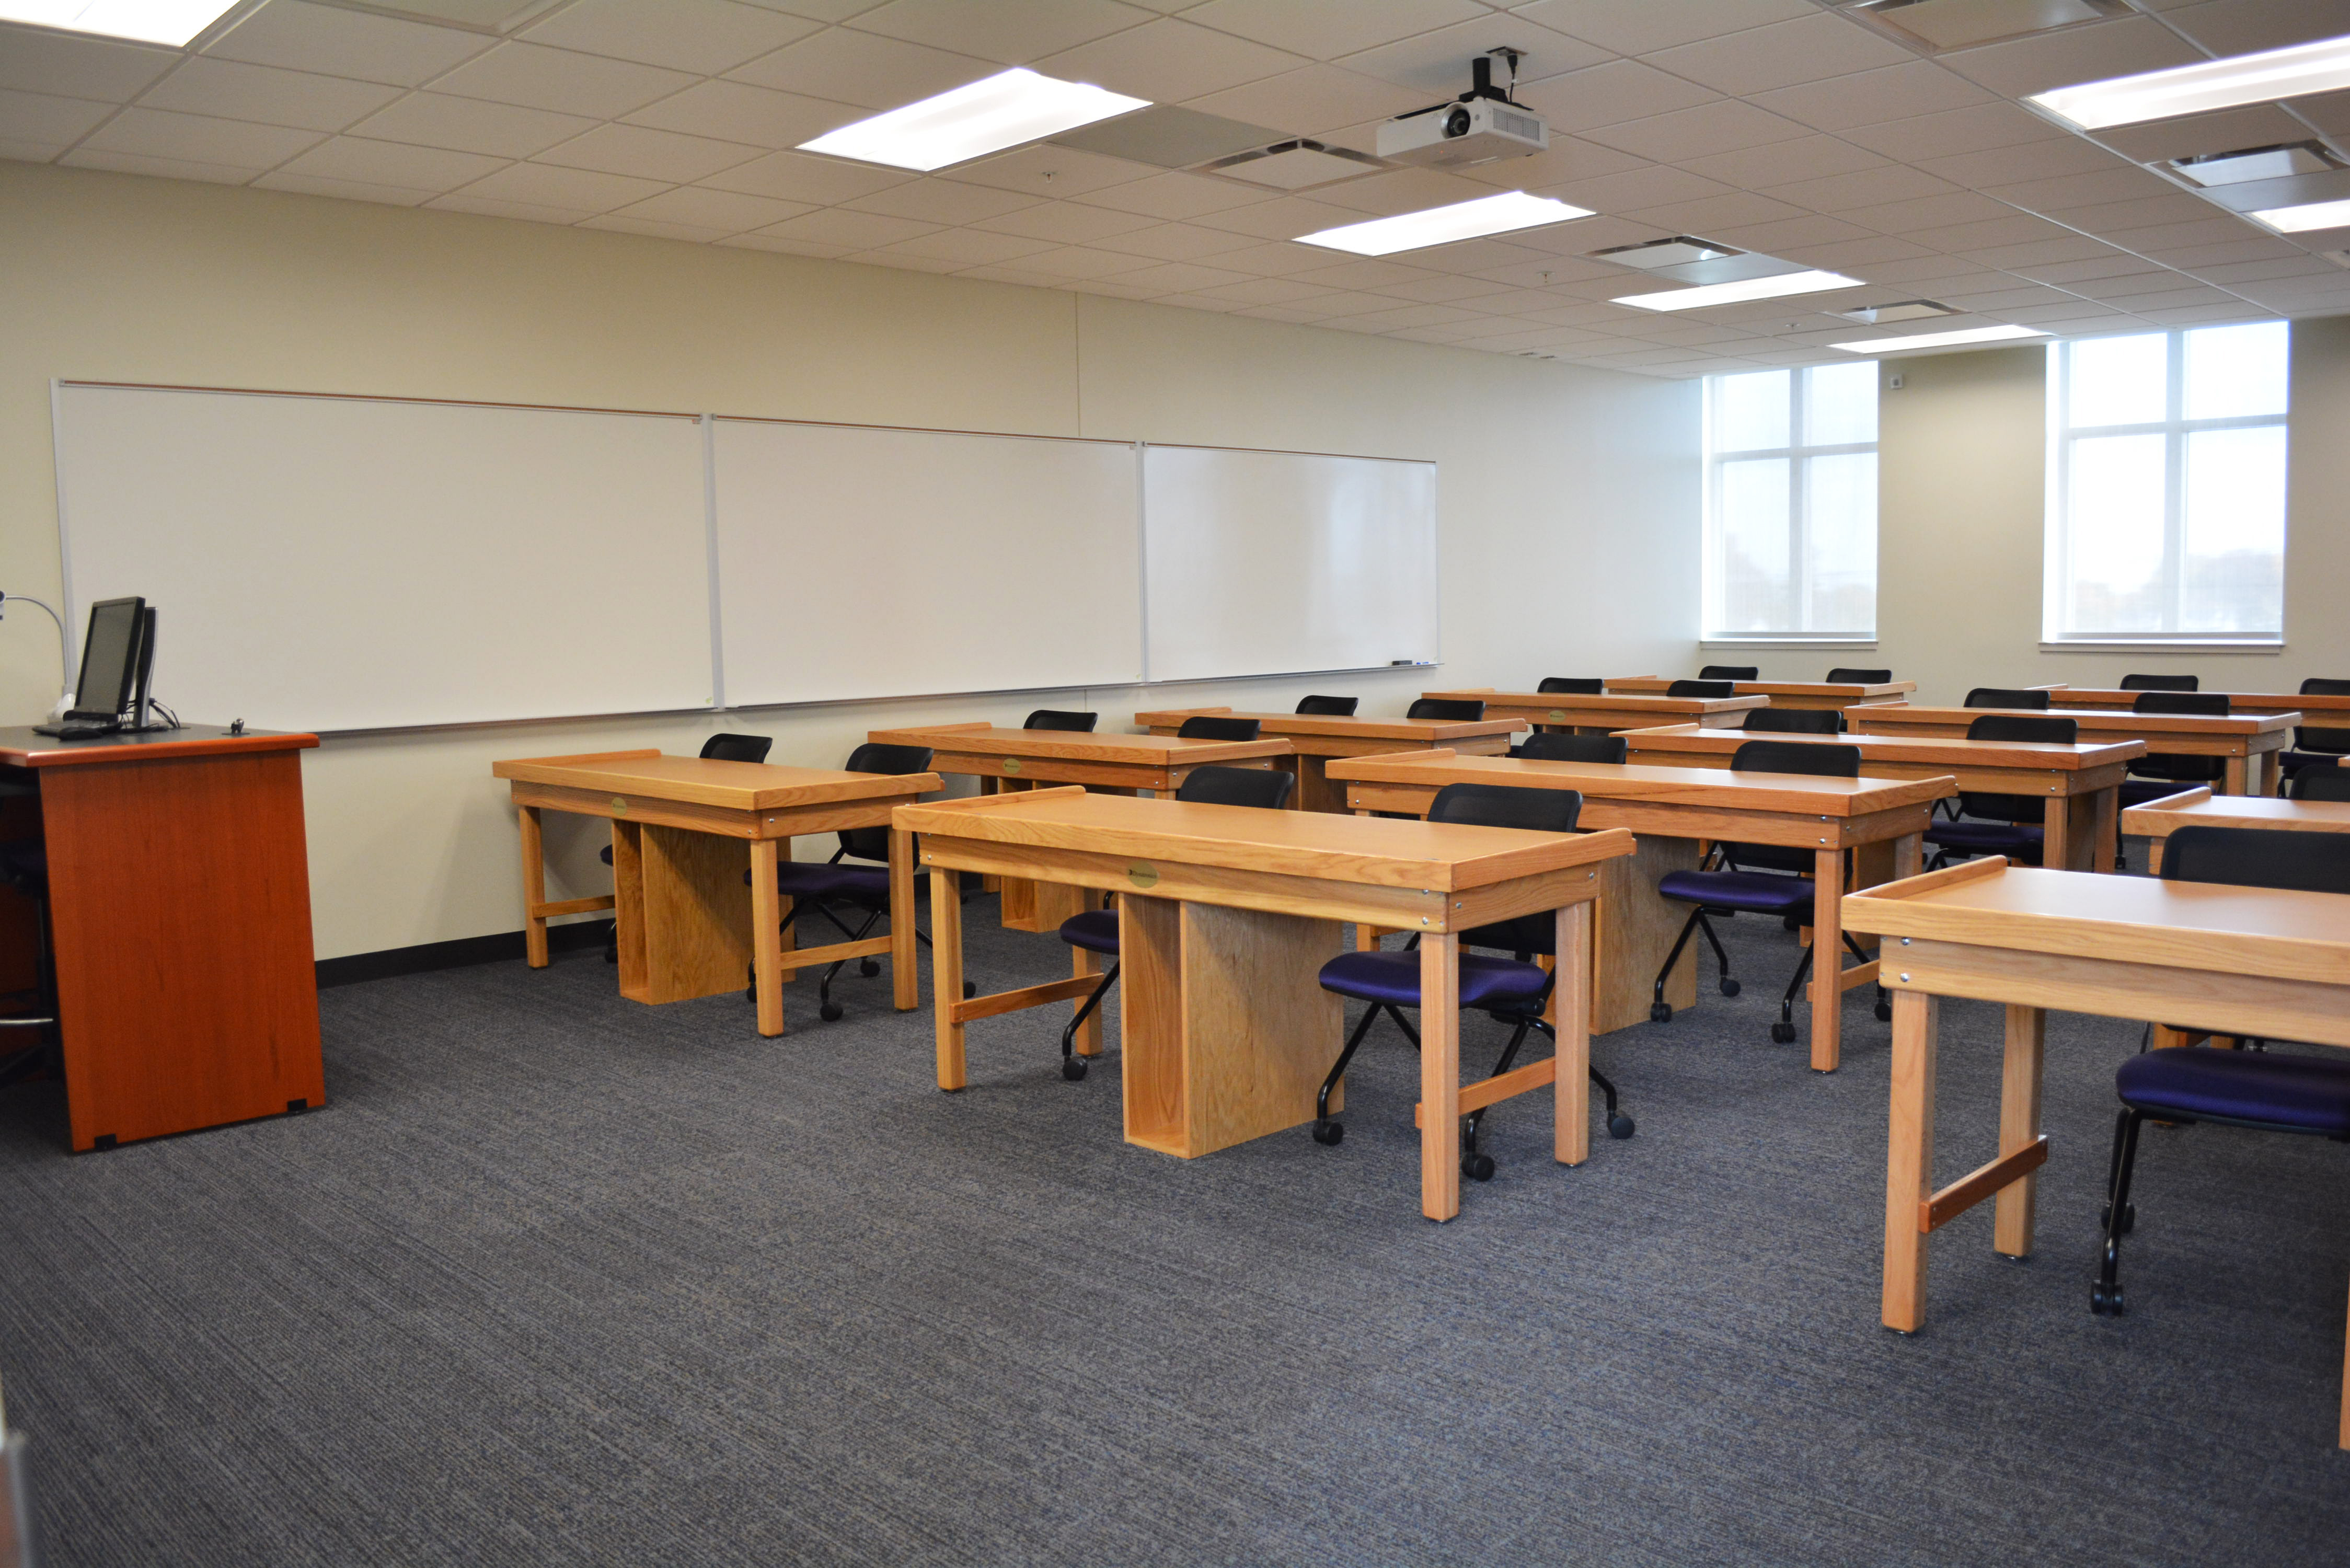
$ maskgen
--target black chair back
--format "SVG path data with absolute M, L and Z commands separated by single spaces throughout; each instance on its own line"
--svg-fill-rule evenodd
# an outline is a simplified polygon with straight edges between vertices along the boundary
M 1211 715 L 1194 715 L 1184 720 L 1178 731 L 1178 738 L 1235 742 L 1253 742 L 1260 739 L 1261 723 L 1259 720 Z
M 1095 730 L 1098 714 L 1087 711 L 1038 710 L 1031 712 L 1020 727 L 1028 730 L 1075 732 L 1091 732 Z
M 1673 698 L 1715 699 L 1733 696 L 1732 682 L 1727 680 L 1674 680 L 1669 686 L 1665 694 Z
M 1751 681 L 1759 679 L 1759 667 L 1747 666 L 1708 665 L 1701 668 L 1698 679 L 1706 680 Z
M 1857 746 L 1814 744 L 1790 742 L 1750 741 L 1741 744 L 1731 757 L 1732 772 L 1760 772 L 1836 777 L 1858 777 L 1863 754 Z
M 1360 698 L 1349 696 L 1309 695 L 1300 700 L 1295 711 L 1297 715 L 1308 715 L 1350 717 L 1356 715 Z
M 2160 875 L 2163 879 L 2332 893 L 2350 893 L 2350 836 L 2278 829 L 2198 826 L 2178 829 L 2166 840 Z
M 698 755 L 705 759 L 727 760 L 758 763 L 765 761 L 773 743 L 770 737 L 720 732 L 707 737 Z
M 853 750 L 844 766 L 845 771 L 874 774 L 900 775 L 926 772 L 931 766 L 933 755 L 932 748 L 865 742 Z M 840 830 L 838 836 L 843 852 L 858 858 L 886 862 L 889 857 L 890 830 L 884 825 Z
M 2350 803 L 2350 768 L 2338 765 L 2313 765 L 2301 768 L 2290 785 L 2290 798 L 2303 800 Z
M 1426 818 L 1432 822 L 1513 828 L 1565 834 L 1575 830 L 1583 799 L 1581 792 L 1457 782 L 1442 787 L 1431 802 Z
M 2295 744 L 2298 749 L 2334 754 L 2350 753 L 2350 728 L 2306 724 L 2296 727 Z M 2350 696 L 2350 679 L 2306 678 L 2300 683 L 2299 693 L 2308 695 Z
M 2202 693 L 2174 689 L 2149 689 L 2141 691 L 2133 704 L 2133 711 L 2143 713 L 2207 716 L 2229 716 L 2230 700 L 2226 693 Z
M 2199 679 L 2194 675 L 2126 674 L 2120 680 L 2119 690 L 2137 691 L 2163 691 L 2195 692 L 2199 688 Z
M 1548 677 L 1539 680 L 1537 690 L 1538 693 L 1581 694 L 1596 695 L 1604 693 L 1605 680 L 1599 678 L 1579 678 Z
M 2071 744 L 2078 744 L 2078 722 L 2073 718 L 1988 714 L 1970 722 L 1966 737 L 1970 741 Z
M 1424 697 L 1412 701 L 1406 714 L 1407 719 L 1451 722 L 1478 722 L 1484 718 L 1485 702 L 1482 700 L 1445 700 Z
M 1892 681 L 1892 671 L 1888 669 L 1864 669 L 1850 667 L 1835 667 L 1827 671 L 1825 682 L 1831 684 L 1884 684 Z
M 1272 769 L 1204 765 L 1191 769 L 1175 793 L 1175 798 L 1184 802 L 1284 809 L 1295 783 L 1293 774 Z
M 1969 708 L 2026 709 L 2047 710 L 2051 705 L 2051 694 L 2047 690 L 1985 688 L 1974 688 L 1968 694 L 1962 705 Z
M 2298 689 L 2300 695 L 2350 696 L 2350 679 L 2307 678 L 2303 680 Z
M 1793 733 L 1833 734 L 1843 732 L 1845 725 L 1843 713 L 1835 710 L 1762 709 L 1751 710 L 1745 716 L 1741 728 L 1752 732 Z
M 1530 759 L 1620 764 L 1627 761 L 1628 752 L 1627 742 L 1621 735 L 1586 735 L 1539 731 L 1512 748 L 1512 754 Z

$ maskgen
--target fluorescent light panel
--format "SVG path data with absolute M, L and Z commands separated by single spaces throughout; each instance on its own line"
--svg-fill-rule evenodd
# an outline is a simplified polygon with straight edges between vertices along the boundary
M 0 21 L 25 23 L 68 31 L 180 47 L 198 36 L 234 5 L 236 0 L 0 0 Z
M 2030 97 L 2027 100 L 2085 130 L 2096 130 L 2350 88 L 2350 36 L 2278 49 L 2060 88 Z
M 1755 301 L 1859 286 L 1859 281 L 1830 272 L 1813 270 L 1754 279 L 1617 297 L 1611 303 L 1658 311 L 1670 311 Z
M 2350 227 L 2350 200 L 2335 200 L 2251 212 L 2250 216 L 2282 233 L 2298 233 L 2317 230 Z
M 2046 332 L 2021 326 L 2003 325 L 1938 333 L 1830 344 L 1831 348 L 1854 354 L 1873 355 L 1891 352 L 2048 337 Z
M 1552 199 L 1536 197 L 1519 191 L 1331 229 L 1296 237 L 1298 242 L 1367 256 L 1378 256 L 1552 224 L 1592 215 L 1591 211 Z
M 1016 67 L 837 130 L 801 145 L 799 150 L 926 172 L 1150 106 L 1148 101 Z

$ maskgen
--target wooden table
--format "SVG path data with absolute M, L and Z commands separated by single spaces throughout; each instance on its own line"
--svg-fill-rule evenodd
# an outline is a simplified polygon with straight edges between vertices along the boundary
M 1336 763 L 1332 776 L 1347 780 L 1350 806 L 1422 815 L 1439 789 L 1455 781 L 1581 791 L 1585 798 L 1578 825 L 1594 829 L 1628 829 L 1639 836 L 1636 855 L 1609 862 L 1603 871 L 1589 1027 L 1601 1033 L 1648 1021 L 1655 975 L 1687 916 L 1687 907 L 1657 895 L 1657 881 L 1670 870 L 1697 868 L 1699 840 L 1761 843 L 1812 850 L 1814 856 L 1814 949 L 1821 970 L 1842 962 L 1838 898 L 1845 886 L 1844 851 L 1866 846 L 1889 845 L 1892 875 L 1914 873 L 1934 801 L 1958 793 L 1949 776 L 1913 781 L 1728 773 L 1716 769 L 1574 763 L 1464 755 L 1443 750 Z M 1874 962 L 1841 970 L 1836 985 L 1812 982 L 1811 1064 L 1819 1071 L 1834 1071 L 1840 1060 L 1840 1001 L 1844 992 L 1877 980 Z M 1679 1008 L 1695 1002 L 1695 952 L 1669 982 L 1666 1001 Z
M 2209 787 L 2198 786 L 2124 812 L 2121 831 L 2150 837 L 2150 871 L 2158 875 L 2167 837 L 2178 828 L 2199 826 L 2329 833 L 2350 832 L 2350 803 L 2288 800 L 2266 796 L 2214 796 Z
M 1834 735 L 1773 734 L 1761 737 L 1679 725 L 1627 735 L 1631 759 L 1648 763 L 1726 768 L 1742 741 L 1757 738 L 1804 744 L 1853 745 L 1861 751 L 1864 768 L 1874 776 L 1916 779 L 1951 775 L 1961 791 L 2043 797 L 2043 861 L 2052 867 L 2097 871 L 2116 865 L 2118 788 L 2130 761 L 2145 754 L 2145 744 L 2132 740 L 2071 744 L 1992 742 L 1851 733 Z
M 1190 1158 L 1314 1120 L 1317 1088 L 1342 1045 L 1343 1004 L 1316 982 L 1319 966 L 1339 951 L 1339 923 L 1359 920 L 1420 932 L 1422 1212 L 1442 1221 L 1460 1210 L 1461 1116 L 1547 1084 L 1555 1089 L 1555 1156 L 1575 1165 L 1588 1158 L 1588 1039 L 1584 1026 L 1592 909 L 1605 861 L 1633 853 L 1629 833 L 1563 835 L 1110 796 L 1057 788 L 900 808 L 897 827 L 920 834 L 922 863 L 932 871 L 938 1084 L 948 1091 L 965 1085 L 964 1025 L 1004 1008 L 993 997 L 961 1000 L 962 929 L 952 888 L 966 869 L 1119 892 L 1126 1139 L 1146 1147 Z M 1481 924 L 1556 909 L 1560 1002 L 1556 1054 L 1464 1090 L 1460 1082 L 1458 932 Z
M 1424 697 L 1453 701 L 1483 701 L 1486 717 L 1521 720 L 1537 729 L 1611 734 L 1641 728 L 1690 722 L 1710 728 L 1740 725 L 1749 711 L 1769 705 L 1770 699 L 1752 696 L 1709 699 L 1639 695 L 1503 692 L 1489 688 L 1422 693 Z
M 0 728 L 0 781 L 13 786 L 8 837 L 38 842 L 46 852 L 47 913 L 71 1149 L 77 1152 L 320 1106 L 325 1103 L 300 759 L 317 737 L 192 727 L 69 742 Z M 28 986 L 37 976 L 35 911 L 11 893 L 0 892 L 14 915 L 10 961 Z M 0 1048 L 35 1044 L 33 1030 L 7 1030 Z
M 2337 695 L 2224 692 L 2233 712 L 2244 714 L 2299 714 L 2303 722 L 2324 727 L 2350 727 L 2350 696 Z M 2052 711 L 2072 709 L 2129 710 L 2140 691 L 2114 689 L 2088 689 L 2059 685 L 2050 688 Z
M 552 916 L 613 909 L 621 994 L 638 1002 L 661 1003 L 733 991 L 752 972 L 761 1035 L 784 1033 L 782 919 L 789 905 L 778 896 L 777 867 L 792 836 L 889 825 L 892 808 L 944 787 L 936 774 L 883 775 L 678 756 L 639 750 L 496 762 L 493 775 L 507 779 L 519 811 L 527 961 L 534 969 L 547 965 L 546 919 Z M 550 902 L 545 895 L 541 813 L 551 810 L 608 819 L 612 832 L 615 895 Z M 918 1003 L 911 846 L 892 834 L 889 936 L 796 950 L 792 969 L 888 951 L 892 959 L 895 1007 L 909 1011 Z
M 1141 789 L 1166 795 L 1179 788 L 1192 768 L 1204 764 L 1274 767 L 1294 753 L 1289 741 L 1276 738 L 1243 742 L 1182 739 L 1164 734 L 1128 735 L 1003 728 L 982 723 L 951 723 L 869 732 L 869 742 L 931 748 L 935 773 L 977 776 L 983 793 L 1029 791 L 1045 784 L 1078 784 L 1096 791 L 1129 794 Z M 1000 919 L 1006 928 L 1048 933 L 1086 907 L 1078 888 L 1014 877 L 1001 883 Z
M 1882 1304 L 1884 1324 L 1908 1334 L 1924 1326 L 1929 1232 L 1995 1193 L 1994 1249 L 2013 1258 L 2029 1255 L 2033 1240 L 2035 1171 L 2048 1156 L 2039 1120 L 2045 1009 L 2175 1022 L 2199 1031 L 2350 1046 L 2350 897 L 2015 867 L 1993 857 L 1847 897 L 1846 923 L 1887 939 L 1885 983 L 1895 992 Z M 2007 1004 L 1998 1158 L 1946 1188 L 1933 1187 L 1937 1000 L 1950 995 Z M 2345 1389 L 2341 1438 L 2350 1448 L 2350 1389 Z
M 2261 773 L 2268 757 L 2284 749 L 2301 715 L 2296 711 L 2220 717 L 2137 712 L 2126 710 L 2067 709 L 2054 716 L 2074 719 L 2083 739 L 2142 741 L 2149 753 L 2220 757 L 2226 760 L 2222 794 L 2262 794 Z M 1990 713 L 2047 717 L 2033 711 L 1926 707 L 1899 703 L 1870 706 L 1863 714 L 1869 732 L 1879 734 L 1962 738 L 1973 720 Z
M 1154 733 L 1173 734 L 1187 718 L 1203 715 L 1258 720 L 1263 734 L 1287 740 L 1295 750 L 1297 784 L 1292 805 L 1309 811 L 1341 813 L 1347 811 L 1344 788 L 1331 784 L 1324 772 L 1327 760 L 1447 746 L 1466 753 L 1500 754 L 1506 752 L 1513 734 L 1528 727 L 1523 719 L 1502 717 L 1471 722 L 1239 711 L 1227 708 L 1191 708 L 1136 713 L 1134 722 Z
M 1904 700 L 1917 689 L 1914 680 L 1868 684 L 1814 682 L 1733 681 L 1733 696 L 1763 696 L 1773 708 L 1840 711 L 1856 706 Z M 1609 692 L 1634 695 L 1662 695 L 1672 682 L 1662 677 L 1609 678 L 1604 682 Z

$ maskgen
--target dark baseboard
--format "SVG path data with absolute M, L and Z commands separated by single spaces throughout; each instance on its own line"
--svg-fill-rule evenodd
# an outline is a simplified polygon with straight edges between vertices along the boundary
M 494 962 L 523 960 L 525 955 L 524 934 L 518 930 L 322 960 L 316 963 L 317 983 L 321 989 L 430 971 Z M 558 953 L 604 946 L 609 924 L 608 920 L 585 920 L 549 927 L 549 950 Z

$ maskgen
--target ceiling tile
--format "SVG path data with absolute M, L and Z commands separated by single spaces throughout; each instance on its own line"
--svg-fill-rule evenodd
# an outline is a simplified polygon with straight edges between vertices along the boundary
M 835 26 L 729 72 L 730 78 L 823 99 L 842 101 L 870 109 L 894 109 L 994 74 L 1000 67 L 993 61 L 847 28 Z
M 1327 263 L 1329 253 L 1314 247 L 1287 243 L 1265 243 L 1214 254 L 1217 265 L 1259 276 L 1284 276 L 1314 269 Z
M 860 108 L 726 80 L 706 80 L 629 115 L 627 123 L 775 150 L 795 148 L 837 127 L 866 116 Z
M 2049 178 L 1983 184 L 1978 187 L 1983 193 L 2030 211 L 2057 212 L 2110 202 L 2178 194 L 2178 187 L 2146 170 L 2118 165 L 2096 171 Z
M 1170 172 L 1078 195 L 1076 199 L 1086 202 L 1170 220 L 1192 218 L 1266 201 L 1265 195 L 1233 183 L 1201 176 Z
M 2116 245 L 2162 258 L 2176 251 L 2265 236 L 2268 232 L 2241 218 L 2216 214 L 2204 219 L 2103 232 Z
M 1391 215 L 1488 198 L 1492 193 L 1491 188 L 1461 179 L 1455 174 L 1433 169 L 1407 168 L 1346 182 L 1314 192 L 1315 199 L 1364 214 Z
M 439 193 L 465 185 L 502 167 L 504 160 L 477 154 L 343 136 L 329 139 L 285 164 L 280 171 L 297 176 Z
M 1847 17 L 1814 11 L 1806 16 L 1741 32 L 1721 35 L 1643 57 L 1646 63 L 1729 94 L 1742 96 L 1895 66 L 1915 59 L 1908 50 Z
M 1190 291 L 1243 281 L 1246 275 L 1192 262 L 1175 261 L 1118 275 L 1118 282 L 1127 286 L 1155 289 L 1168 293 Z
M 2199 62 L 2206 57 L 2151 16 L 2131 16 L 2012 41 L 1941 54 L 1937 59 L 1967 78 L 2012 99 L 2057 88 Z
M 1068 202 L 1046 202 L 1020 211 L 978 221 L 975 226 L 990 231 L 1050 241 L 1065 245 L 1076 244 L 1154 225 L 1156 220 L 1145 216 Z
M 1490 280 L 1458 275 L 1430 274 L 1374 288 L 1376 292 L 1425 303 L 1467 303 L 1482 312 L 1485 301 L 1496 296 L 1518 293 L 1508 286 Z M 1219 265 L 1230 265 L 1220 258 Z
M 1326 61 L 1461 22 L 1482 18 L 1488 8 L 1471 0 L 1211 0 L 1183 12 L 1187 20 L 1314 58 Z
M 1902 236 L 1946 254 L 1968 253 L 2064 236 L 2070 232 L 2043 219 L 2020 213 L 1947 225 L 1905 229 Z
M 2081 260 L 2019 265 L 2015 269 L 2021 275 L 2052 286 L 2069 288 L 2077 282 L 2101 278 L 2137 275 L 2165 271 L 2162 265 L 2107 246 L 2099 256 Z
M 852 253 L 847 259 L 862 264 L 886 266 L 907 270 L 945 275 L 962 271 L 968 264 L 946 258 L 927 257 L 889 251 L 885 248 Z
M 1485 15 L 1338 58 L 1336 63 L 1348 69 L 1426 93 L 1431 101 L 1456 96 L 1471 85 L 1471 60 L 1500 47 L 1519 49 L 1518 78 L 1523 85 L 1606 62 L 1609 52 L 1534 23 L 1521 15 Z M 1506 72 L 1497 65 L 1496 82 L 1507 84 Z
M 2096 239 L 2068 234 L 1988 247 L 1970 247 L 1961 254 L 1975 262 L 2027 275 L 2043 282 L 2054 281 L 2043 275 L 2042 269 L 2053 265 L 2102 265 L 2119 254 L 2111 246 Z
M 1191 223 L 1170 223 L 1112 235 L 1106 235 L 1093 242 L 1093 248 L 1165 260 L 1190 260 L 1250 247 L 1248 236 Z
M 589 119 L 419 91 L 405 97 L 384 110 L 352 127 L 352 133 L 374 139 L 513 158 L 525 157 L 592 128 L 597 122 Z
M 2086 139 L 2069 138 L 2060 140 L 2042 141 L 1950 156 L 1910 160 L 1912 166 L 1961 185 L 1977 186 L 2006 181 L 2051 178 L 2126 167 L 2123 161 Z
M 1803 216 L 1803 209 L 1763 193 L 1731 192 L 1724 194 L 1637 210 L 1626 215 L 1666 228 L 1705 234 L 1751 224 Z
M 0 23 L 0 88 L 123 104 L 183 58 L 179 51 L 112 40 L 59 34 Z
M 980 6 L 968 0 L 894 0 L 854 17 L 855 28 L 1010 65 L 1020 65 L 1154 20 L 1154 13 L 1111 0 L 991 0 Z
M 1562 183 L 1650 166 L 1645 159 L 1554 131 L 1548 151 L 1523 158 L 1503 160 L 1458 171 L 1461 177 L 1489 186 L 1550 194 Z
M 2178 27 L 2219 57 L 2263 51 L 2342 35 L 2348 25 L 2340 8 L 2327 0 L 2209 0 L 2205 3 L 2165 9 L 2163 19 L 2168 26 Z
M 286 168 L 263 175 L 251 182 L 256 188 L 400 206 L 417 206 L 432 198 L 433 190 L 388 185 L 296 173 Z
M 2002 102 L 1937 112 L 1840 130 L 1844 139 L 1898 161 L 1909 161 L 2048 140 L 2071 140 L 2065 133 L 2015 105 Z
M 1824 130 L 1834 130 L 1993 102 L 1993 94 L 1933 63 L 1916 59 L 1901 64 L 1753 95 L 1752 100 L 1760 107 Z
M 1735 224 L 1715 230 L 1705 236 L 1736 245 L 1742 249 L 1798 260 L 1806 248 L 1851 240 L 1873 240 L 1879 237 L 1866 228 L 1839 218 L 1820 214 L 1805 214 L 1794 217 Z
M 103 151 L 83 146 L 63 154 L 57 161 L 68 166 L 216 183 L 244 184 L 264 171 L 257 168 L 135 153 Z
M 1984 221 L 2013 215 L 2013 210 L 1993 200 L 1970 192 L 1957 192 L 1846 210 L 1837 215 L 1889 235 L 1905 236 L 1914 230 L 1967 222 Z
M 1385 285 L 1404 284 L 1430 275 L 1419 268 L 1377 258 L 1342 260 L 1294 275 L 1298 281 L 1315 284 L 1328 289 L 1375 290 Z
M 43 163 L 51 161 L 67 150 L 66 144 L 58 142 L 37 142 L 0 135 L 0 158 L 15 161 Z
M 1544 193 L 1559 197 L 1573 204 L 1604 213 L 1617 213 L 1729 192 L 1732 186 L 1668 164 L 1648 164 L 1628 171 L 1546 187 Z
M 424 208 L 485 216 L 560 224 L 576 223 L 597 214 L 590 210 L 560 208 L 536 203 L 479 196 L 463 192 L 433 198 L 423 204 Z
M 692 84 L 693 78 L 684 73 L 527 43 L 507 42 L 435 81 L 436 91 L 558 112 L 610 119 Z
M 1774 196 L 1820 212 L 1834 213 L 1956 192 L 1960 187 L 1912 168 L 1889 164 L 1874 169 L 1775 186 L 1771 191 Z
M 2068 225 L 2091 234 L 2152 226 L 2156 224 L 2193 222 L 2215 216 L 2213 205 L 2183 192 L 2149 197 L 2062 209 L 2057 214 Z
M 756 148 L 630 125 L 605 124 L 536 156 L 540 162 L 679 183 L 691 182 L 761 156 Z
M 1721 96 L 1708 88 L 1635 61 L 1618 60 L 1526 85 L 1517 97 L 1544 118 L 1555 137 L 1562 131 L 1583 133 L 1590 130 L 1715 101 Z
M 1361 221 L 1361 213 L 1302 196 L 1290 196 L 1200 216 L 1200 225 L 1254 236 L 1261 239 L 1293 240 L 1303 234 Z
M 539 162 L 513 163 L 464 188 L 463 193 L 494 200 L 515 202 L 592 213 L 608 211 L 657 194 L 665 187 L 660 182 L 599 171 L 557 167 Z
M 723 232 L 689 225 L 630 217 L 621 213 L 609 213 L 585 220 L 576 226 L 594 230 L 628 233 L 699 244 L 709 244 L 725 236 Z
M 713 188 L 798 202 L 827 205 L 917 179 L 910 173 L 787 151 L 779 151 L 729 169 L 702 182 Z
M 2329 135 L 2350 135 L 2350 90 L 2311 96 L 2294 99 L 2293 106 L 2294 112 Z
M 713 243 L 728 247 L 752 249 L 819 258 L 837 258 L 847 255 L 853 247 L 795 239 L 785 236 L 764 235 L 755 232 L 733 236 Z
M 1175 103 L 1294 70 L 1309 63 L 1296 55 L 1180 20 L 1162 18 L 1038 61 L 1035 68 L 1055 78 L 1087 82 L 1156 103 Z
M 494 40 L 482 35 L 290 0 L 270 0 L 203 50 L 208 56 L 401 86 L 416 86 L 492 47 Z
M 732 234 L 772 224 L 812 210 L 807 204 L 695 187 L 681 187 L 617 210 L 612 215 Z
M 2306 139 L 2309 128 L 2277 104 L 2262 104 L 2138 125 L 2108 128 L 2095 133 L 2095 141 L 2103 143 L 2122 157 L 2143 162 L 2279 144 Z
M 880 248 L 883 254 L 951 261 L 961 266 L 1000 264 L 1055 247 L 1046 242 L 966 228 L 950 228 Z
M 316 132 L 161 110 L 134 108 L 125 109 L 87 140 L 88 150 L 260 170 L 270 168 L 322 140 Z
M 1153 259 L 1078 246 L 1068 246 L 1026 255 L 1020 262 L 1022 268 L 1057 277 L 1077 279 L 1108 276 L 1153 265 Z
M 1766 190 L 1801 181 L 1822 179 L 1886 166 L 1886 159 L 1835 137 L 1815 135 L 1686 160 L 1681 166 L 1711 179 L 1746 189 Z
M 1672 112 L 1589 130 L 1584 133 L 1589 140 L 1660 161 L 1675 161 L 1773 141 L 1794 140 L 1811 134 L 1805 127 L 1735 99 L 1723 99 Z
M 92 130 L 112 111 L 111 107 L 97 101 L 0 88 L 0 138 L 61 149 Z
M 140 97 L 141 106 L 324 131 L 341 130 L 402 95 L 400 88 L 204 57 L 192 57 Z
M 873 248 L 917 237 L 934 231 L 939 225 L 888 215 L 832 209 L 804 214 L 755 231 L 764 235 L 863 249 Z
M 1301 135 L 1314 135 L 1423 107 L 1419 93 L 1326 65 L 1317 65 L 1188 101 L 1186 108 Z
M 754 5 L 733 4 L 732 0 L 576 0 L 546 19 L 525 27 L 518 36 L 531 42 L 703 75 L 716 75 L 819 30 L 821 25 Z
M 1513 13 L 1623 55 L 1643 54 L 1737 30 L 1751 28 L 1808 15 L 1814 7 L 1803 0 L 1540 0 L 1513 7 Z
M 1065 199 L 1117 185 L 1140 181 L 1159 172 L 1149 166 L 1042 142 L 955 167 L 951 176 L 955 180 L 1046 198 Z
M 1893 236 L 1873 235 L 1869 237 L 1818 243 L 1805 242 L 1785 253 L 1815 267 L 1874 278 L 1881 275 L 1884 268 L 1931 254 L 1924 247 Z
M 988 187 L 934 178 L 926 178 L 856 198 L 844 204 L 863 212 L 884 213 L 939 224 L 962 224 L 999 216 L 1038 205 L 1035 198 Z

